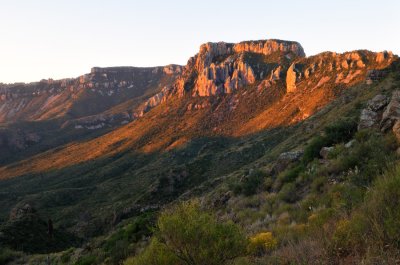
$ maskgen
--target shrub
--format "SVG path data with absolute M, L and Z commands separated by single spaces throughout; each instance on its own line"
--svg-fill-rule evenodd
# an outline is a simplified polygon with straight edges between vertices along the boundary
M 154 216 L 153 212 L 148 212 L 136 217 L 132 222 L 125 226 L 121 228 L 114 233 L 108 238 L 104 241 L 102 246 L 111 263 L 116 264 L 128 257 L 131 250 L 131 243 L 137 242 L 144 237 L 151 235 L 150 226 L 154 225 Z
M 178 265 L 183 264 L 172 251 L 168 250 L 165 244 L 160 243 L 157 238 L 153 238 L 151 242 L 147 248 L 139 255 L 133 258 L 127 259 L 124 263 L 124 265 L 145 265 L 143 264 L 150 265 L 172 265 L 170 264 Z
M 397 204 L 400 199 L 400 166 L 393 171 L 384 175 L 377 180 L 366 195 L 365 200 L 360 208 L 352 212 L 350 218 L 342 220 L 337 224 L 332 240 L 332 249 L 335 255 L 344 256 L 350 255 L 354 253 L 358 255 L 379 255 L 390 250 L 396 255 L 400 252 L 400 209 Z
M 311 184 L 311 188 L 312 192 L 317 193 L 322 193 L 324 192 L 324 188 L 327 182 L 327 178 L 323 176 L 322 176 L 315 178 Z
M 313 138 L 306 148 L 305 148 L 303 157 L 302 159 L 303 163 L 307 164 L 307 163 L 311 162 L 314 158 L 319 157 L 319 155 L 321 148 L 328 145 L 329 143 L 326 137 L 318 136 L 314 138 Z
M 263 185 L 262 186 L 265 177 L 265 173 L 260 170 L 255 170 L 252 172 L 241 181 L 241 183 L 237 183 L 233 188 L 233 190 L 236 195 L 241 194 L 248 196 L 254 195 Z
M 14 251 L 8 248 L 6 248 L 0 247 L 0 264 L 7 264 L 16 258 L 20 256 L 20 253 Z
M 145 264 L 154 264 L 145 262 L 148 260 L 145 255 L 150 255 L 153 260 L 168 258 L 172 257 L 181 263 L 165 263 L 168 264 L 177 264 L 200 265 L 204 264 L 213 265 L 221 265 L 228 261 L 240 256 L 244 253 L 247 242 L 241 229 L 231 222 L 223 223 L 219 222 L 213 214 L 201 210 L 198 202 L 185 202 L 163 212 L 160 216 L 157 223 L 156 240 L 149 246 L 152 250 L 146 249 L 142 254 L 132 261 L 134 265 Z M 162 257 L 156 257 L 159 253 Z M 147 253 L 153 253 L 152 255 Z
M 334 144 L 348 141 L 353 138 L 354 133 L 357 131 L 357 123 L 355 120 L 351 119 L 344 119 L 326 127 L 324 131 L 325 132 L 325 136 L 327 140 L 330 144 Z
M 365 218 L 362 216 L 357 216 L 350 221 L 346 219 L 341 220 L 337 223 L 335 231 L 332 240 L 334 254 L 340 256 L 348 255 L 351 252 L 358 252 L 361 250 L 361 246 L 365 240 L 364 235 L 367 226 Z
M 75 265 L 89 265 L 96 264 L 96 256 L 90 255 L 86 256 L 84 256 L 79 258 L 77 262 L 76 261 Z
M 318 136 L 312 139 L 309 145 L 305 149 L 302 161 L 305 163 L 311 162 L 315 158 L 319 157 L 319 154 L 322 147 L 329 146 L 339 143 L 348 141 L 352 138 L 357 129 L 357 124 L 354 120 L 350 119 L 344 119 L 325 127 L 324 132 L 324 136 Z
M 67 250 L 62 253 L 60 259 L 62 263 L 68 263 L 70 261 L 72 253 L 75 251 L 73 250 L 75 249 L 71 248 Z
M 387 173 L 376 182 L 373 190 L 367 194 L 364 212 L 370 223 L 371 227 L 371 234 L 374 238 L 374 241 L 381 242 L 400 248 L 400 209 L 399 205 L 400 197 L 400 167 L 399 167 L 391 172 Z
M 279 198 L 284 201 L 289 203 L 293 203 L 297 201 L 298 199 L 297 191 L 296 186 L 294 183 L 288 183 L 284 185 L 279 193 Z
M 252 237 L 250 237 L 248 248 L 248 252 L 253 255 L 260 255 L 264 254 L 273 250 L 277 247 L 278 242 L 277 241 L 273 236 L 271 232 L 263 232 L 258 234 L 257 234 Z

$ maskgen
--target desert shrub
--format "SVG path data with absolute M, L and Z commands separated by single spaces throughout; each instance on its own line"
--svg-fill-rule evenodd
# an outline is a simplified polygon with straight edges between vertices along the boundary
M 73 253 L 74 249 L 72 248 L 69 249 L 63 252 L 60 258 L 61 262 L 64 263 L 68 263 L 70 261 L 72 253 Z
M 96 257 L 97 256 L 92 255 L 88 255 L 86 256 L 80 257 L 76 263 L 75 261 L 75 265 L 88 265 L 97 264 Z
M 250 237 L 249 242 L 248 248 L 248 252 L 253 255 L 258 255 L 256 256 L 262 255 L 275 249 L 276 248 L 278 243 L 276 239 L 271 232 L 262 232 Z
M 354 217 L 351 221 L 344 219 L 337 222 L 335 231 L 333 235 L 331 244 L 333 244 L 333 251 L 335 256 L 343 256 L 347 255 L 352 252 L 360 251 L 360 245 L 364 243 L 365 238 L 364 234 L 366 230 L 366 220 L 361 216 L 357 216 L 359 217 Z
M 327 182 L 327 178 L 323 176 L 321 176 L 314 179 L 311 184 L 311 191 L 315 193 L 322 193 L 324 192 L 324 188 Z
M 280 178 L 283 183 L 293 182 L 297 178 L 299 174 L 305 171 L 305 166 L 301 164 L 298 165 L 283 172 L 282 176 Z
M 331 159 L 336 159 L 338 156 L 346 151 L 346 148 L 344 144 L 343 143 L 341 144 L 337 144 L 332 151 L 328 154 L 328 158 Z
M 284 184 L 280 192 L 279 193 L 279 198 L 284 201 L 288 203 L 292 203 L 296 202 L 299 198 L 297 193 L 297 189 L 295 184 L 293 183 L 286 183 L 288 184 Z
M 342 119 L 331 125 L 327 126 L 324 130 L 326 139 L 330 144 L 334 144 L 348 141 L 353 138 L 354 133 L 357 131 L 357 123 L 355 120 L 351 119 Z
M 240 182 L 235 185 L 234 184 L 233 190 L 236 195 L 241 194 L 248 196 L 254 195 L 259 189 L 263 188 L 263 183 L 266 176 L 264 172 L 260 170 L 254 170 Z
M 329 146 L 340 143 L 345 142 L 351 139 L 354 135 L 357 129 L 357 124 L 354 120 L 350 119 L 345 119 L 337 121 L 337 122 L 325 127 L 323 136 L 318 136 L 312 139 L 311 141 L 305 149 L 304 154 L 302 159 L 303 163 L 307 163 L 312 161 L 315 158 L 319 157 L 319 154 L 322 147 Z
M 383 242 L 400 249 L 400 208 L 398 203 L 400 200 L 400 168 L 398 168 L 386 174 L 377 180 L 372 191 L 366 195 L 366 200 L 364 208 L 364 213 L 370 224 L 371 228 L 371 235 L 376 242 Z
M 169 249 L 168 249 L 166 245 L 161 243 L 154 237 L 149 245 L 142 253 L 135 257 L 127 259 L 124 263 L 124 265 L 145 265 L 143 264 L 150 265 L 169 265 L 173 264 L 176 265 L 185 264 L 179 260 L 175 254 Z
M 321 230 L 321 227 L 325 224 L 337 213 L 334 209 L 330 208 L 326 208 L 313 213 L 308 217 L 308 225 L 310 226 L 310 230 Z
M 397 147 L 396 141 L 393 135 L 389 134 L 385 136 L 370 130 L 365 131 L 361 131 L 356 134 L 357 141 L 353 148 L 352 148 L 347 152 L 343 153 L 338 159 L 340 166 L 343 171 L 351 169 L 353 173 L 349 175 L 349 179 L 356 185 L 361 186 L 368 186 L 374 180 L 375 176 L 382 174 L 387 167 L 388 163 L 390 165 L 395 158 L 395 154 L 394 152 Z
M 351 183 L 346 182 L 335 186 L 330 192 L 330 198 L 332 199 L 332 203 L 335 208 L 345 212 L 345 213 L 349 214 L 354 208 L 358 206 L 363 202 L 365 193 L 365 188 L 357 186 Z
M 329 143 L 326 137 L 320 136 L 316 136 L 318 137 L 313 138 L 309 144 L 307 146 L 304 151 L 304 154 L 302 159 L 303 163 L 307 164 L 307 163 L 311 162 L 314 158 L 319 157 L 319 155 L 321 148 L 328 145 Z
M 397 204 L 400 199 L 400 167 L 390 172 L 377 179 L 377 180 L 366 195 L 363 203 L 358 209 L 353 211 L 350 217 L 342 220 L 338 222 L 332 239 L 332 249 L 335 255 L 342 256 L 346 256 L 356 253 L 359 255 L 381 255 L 381 253 L 395 249 L 394 253 L 399 253 L 400 247 L 400 209 Z
M 152 259 L 158 259 L 154 253 L 160 253 L 163 255 L 171 255 L 182 264 L 195 265 L 199 264 L 219 265 L 242 255 L 246 249 L 247 241 L 243 233 L 239 227 L 231 222 L 222 223 L 218 221 L 213 214 L 200 209 L 199 203 L 195 202 L 184 202 L 163 212 L 160 216 L 157 223 L 156 241 L 149 247 L 156 248 L 151 251 L 146 249 L 143 254 L 134 259 L 133 264 L 150 264 L 148 263 L 141 263 L 141 259 L 145 260 L 146 253 L 152 253 Z M 168 253 L 164 252 L 169 249 Z
M 271 256 L 265 256 L 263 260 L 256 264 L 273 264 L 308 265 L 335 264 L 330 260 L 328 260 L 324 246 L 323 240 L 319 237 L 306 237 L 299 241 L 289 242 L 272 253 Z
M 20 256 L 20 253 L 19 253 L 8 248 L 2 247 L 0 247 L 0 264 L 7 264 L 16 258 Z

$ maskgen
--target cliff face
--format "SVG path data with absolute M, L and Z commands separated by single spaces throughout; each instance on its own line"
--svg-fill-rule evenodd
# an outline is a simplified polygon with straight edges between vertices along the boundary
M 317 79 L 319 79 L 317 85 L 321 86 L 326 83 L 330 83 L 332 85 L 349 85 L 366 79 L 370 71 L 374 71 L 388 67 L 393 61 L 397 59 L 391 52 L 384 52 L 376 53 L 364 50 L 360 50 L 358 51 L 348 52 L 340 54 L 328 52 L 307 58 L 298 59 L 293 62 L 287 71 L 286 78 L 286 84 L 287 92 L 294 92 L 297 90 L 297 86 L 310 86 Z
M 199 53 L 189 59 L 185 67 L 174 65 L 144 68 L 129 67 L 93 68 L 90 73 L 73 79 L 47 80 L 29 84 L 0 85 L 0 122 L 23 120 L 33 121 L 60 118 L 67 120 L 63 126 L 72 126 L 77 129 L 97 129 L 109 126 L 122 125 L 142 116 L 148 111 L 171 98 L 194 97 L 211 97 L 228 95 L 251 86 L 257 86 L 259 92 L 272 87 L 284 87 L 285 92 L 290 93 L 306 88 L 311 89 L 328 84 L 329 86 L 350 85 L 365 79 L 366 74 L 370 76 L 370 80 L 381 75 L 380 70 L 391 64 L 396 58 L 391 52 L 374 53 L 367 51 L 358 51 L 341 54 L 328 52 L 306 58 L 302 46 L 296 42 L 277 40 L 261 40 L 259 41 L 248 41 L 235 44 L 222 42 L 216 43 L 208 43 L 201 45 Z M 208 105 L 201 103 L 198 108 Z
M 122 103 L 133 98 L 144 96 L 147 94 L 155 93 L 161 90 L 160 86 L 170 84 L 182 70 L 181 66 L 173 65 L 163 67 L 138 68 L 134 67 L 120 67 L 102 68 L 96 67 L 92 68 L 91 73 L 83 75 L 77 78 L 58 80 L 43 80 L 39 82 L 26 84 L 18 84 L 0 85 L 0 122 L 6 122 L 20 120 L 26 120 L 30 121 L 39 120 L 45 120 L 57 118 L 80 118 L 85 116 L 98 114 L 114 106 Z
M 173 85 L 165 88 L 158 94 L 142 105 L 139 112 L 141 117 L 147 111 L 170 98 L 187 96 L 194 97 L 209 97 L 226 95 L 250 86 L 257 86 L 259 91 L 284 84 L 285 93 L 289 93 L 304 89 L 312 89 L 323 86 L 336 87 L 341 85 L 348 86 L 365 80 L 366 76 L 370 74 L 379 76 L 379 69 L 383 69 L 390 65 L 397 57 L 389 52 L 374 53 L 366 50 L 362 50 L 340 54 L 329 52 L 322 53 L 311 57 L 306 57 L 302 46 L 296 42 L 277 40 L 245 41 L 237 44 L 221 42 L 217 43 L 208 43 L 201 45 L 199 53 L 189 59 L 181 74 Z
M 183 67 L 174 65 L 163 67 L 140 68 L 130 67 L 93 68 L 90 73 L 74 79 L 54 80 L 45 80 L 29 84 L 0 85 L 0 122 L 25 120 L 29 121 L 60 120 L 61 129 L 86 132 L 96 130 L 104 133 L 116 127 L 139 126 L 135 132 L 137 139 L 150 139 L 151 145 L 143 144 L 145 152 L 160 148 L 170 148 L 167 143 L 172 142 L 171 147 L 190 139 L 189 135 L 220 135 L 239 136 L 270 128 L 294 124 L 309 117 L 334 99 L 345 89 L 357 84 L 372 83 L 384 78 L 386 68 L 399 58 L 389 52 L 375 53 L 363 50 L 340 54 L 328 52 L 305 58 L 304 50 L 298 42 L 277 40 L 245 41 L 237 44 L 220 42 L 202 44 L 199 53 L 189 59 L 187 65 Z M 0 145 L 19 150 L 40 143 L 45 138 L 39 129 L 35 131 L 22 129 L 15 139 L 9 133 L 2 132 Z M 146 130 L 160 132 L 145 137 Z M 116 133 L 114 139 L 119 139 L 124 133 Z M 144 120 L 140 123 L 130 124 L 135 120 Z M 30 135 L 38 135 L 33 142 Z M 108 153 L 108 148 L 97 154 Z M 164 103 L 163 109 L 156 107 Z M 163 123 L 166 127 L 160 127 Z
M 258 81 L 271 76 L 271 72 L 276 71 L 279 65 L 298 57 L 305 57 L 304 51 L 300 44 L 293 42 L 274 40 L 263 40 L 261 41 L 253 41 L 234 44 L 221 42 L 219 43 L 208 43 L 201 46 L 198 54 L 190 59 L 185 69 L 186 72 L 176 85 L 177 94 L 181 95 L 188 93 L 194 96 L 208 96 L 224 94 L 229 94 L 247 85 L 251 85 Z M 191 84 L 195 85 L 190 88 Z

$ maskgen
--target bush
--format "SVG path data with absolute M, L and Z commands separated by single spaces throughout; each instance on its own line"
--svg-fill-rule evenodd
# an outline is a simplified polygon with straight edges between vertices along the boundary
M 233 190 L 236 195 L 241 194 L 248 196 L 254 195 L 263 185 L 262 186 L 265 177 L 265 173 L 260 170 L 254 170 L 254 171 L 250 173 L 247 177 L 245 177 L 241 183 L 236 184 L 233 188 Z
M 312 139 L 309 145 L 305 149 L 302 161 L 305 163 L 309 163 L 315 158 L 319 157 L 319 154 L 322 147 L 329 146 L 339 143 L 345 142 L 351 140 L 357 130 L 357 124 L 354 120 L 350 119 L 344 119 L 326 127 L 325 126 L 324 132 L 324 136 L 318 136 Z
M 125 226 L 121 228 L 114 233 L 105 241 L 103 243 L 102 247 L 104 250 L 111 263 L 116 264 L 128 257 L 131 250 L 131 244 L 138 241 L 144 237 L 151 235 L 150 226 L 154 226 L 154 216 L 153 212 L 148 212 L 136 217 L 132 222 Z
M 273 236 L 271 232 L 262 232 L 250 238 L 248 247 L 248 251 L 250 254 L 259 256 L 264 254 L 273 250 L 277 247 L 277 241 Z
M 355 253 L 365 255 L 379 255 L 390 250 L 398 254 L 400 251 L 400 209 L 397 204 L 400 200 L 400 166 L 395 170 L 386 174 L 378 179 L 366 195 L 365 200 L 360 208 L 353 212 L 350 218 L 339 221 L 336 227 L 332 240 L 332 247 L 335 255 L 344 256 L 350 255 Z
M 79 258 L 78 261 L 74 264 L 77 265 L 88 265 L 97 264 L 96 260 L 96 256 L 90 255 L 86 256 L 84 256 Z
M 218 222 L 215 216 L 212 214 L 201 210 L 198 202 L 187 202 L 178 205 L 170 209 L 163 212 L 158 219 L 156 237 L 151 245 L 144 252 L 132 261 L 136 265 L 154 263 L 146 263 L 149 259 L 156 260 L 161 259 L 162 261 L 173 258 L 180 261 L 182 264 L 201 265 L 205 264 L 212 265 L 221 265 L 228 261 L 240 256 L 244 253 L 247 243 L 243 233 L 240 228 L 231 222 L 225 223 Z M 167 263 L 170 264 L 181 264 L 179 263 Z M 162 256 L 157 257 L 158 254 Z
M 288 203 L 293 203 L 297 201 L 298 199 L 297 191 L 296 186 L 294 183 L 288 183 L 284 185 L 279 193 L 279 198 L 284 201 Z
M 155 238 L 153 238 L 150 244 L 141 254 L 136 257 L 130 258 L 124 262 L 124 265 L 145 265 L 143 264 L 150 265 L 170 265 L 172 264 L 177 265 L 184 264 L 177 257 L 177 256 L 172 253 L 165 245 L 161 243 Z
M 387 173 L 377 181 L 373 190 L 367 194 L 364 213 L 366 218 L 368 218 L 371 228 L 371 234 L 374 238 L 373 239 L 378 242 L 383 242 L 400 249 L 400 209 L 399 205 L 400 197 L 400 167 L 397 168 L 391 172 Z
M 327 183 L 327 178 L 323 176 L 322 176 L 315 178 L 311 184 L 311 188 L 312 192 L 317 193 L 322 193 L 326 190 L 324 188 Z
M 329 142 L 326 137 L 318 136 L 314 138 L 313 138 L 306 148 L 305 147 L 304 154 L 302 160 L 302 162 L 306 164 L 315 159 L 313 158 L 319 157 L 319 155 L 321 148 L 328 145 L 330 143 Z
M 325 136 L 327 140 L 330 144 L 334 144 L 348 141 L 353 138 L 353 136 L 357 130 L 357 123 L 355 120 L 351 119 L 344 119 L 326 127 L 324 131 L 325 132 Z
M 346 219 L 341 220 L 337 223 L 335 231 L 332 239 L 332 243 L 334 247 L 334 254 L 338 256 L 343 256 L 347 255 L 351 252 L 358 252 L 362 251 L 360 246 L 364 243 L 365 237 L 364 232 L 365 234 L 367 224 L 365 219 L 361 216 L 356 216 L 350 221 Z
M 14 251 L 8 248 L 6 248 L 0 247 L 0 264 L 7 264 L 16 258 L 20 256 L 20 253 Z

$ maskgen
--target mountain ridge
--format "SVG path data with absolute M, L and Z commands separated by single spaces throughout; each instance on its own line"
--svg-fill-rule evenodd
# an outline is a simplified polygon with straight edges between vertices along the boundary
M 397 104 L 396 84 L 399 62 L 398 57 L 389 52 L 376 53 L 364 50 L 342 53 L 328 52 L 306 57 L 303 48 L 296 42 L 263 40 L 243 42 L 239 44 L 207 43 L 201 46 L 198 53 L 189 59 L 187 65 L 153 68 L 119 67 L 104 68 L 94 67 L 91 72 L 77 78 L 60 93 L 50 91 L 54 84 L 60 86 L 62 81 L 50 81 L 35 83 L 25 95 L 23 86 L 17 87 L 22 97 L 10 97 L 0 103 L 0 114 L 6 104 L 17 103 L 23 111 L 37 105 L 22 101 L 40 88 L 45 92 L 34 95 L 44 102 L 55 95 L 63 95 L 69 100 L 56 102 L 56 111 L 50 107 L 42 112 L 27 111 L 15 116 L 21 118 L 1 123 L 0 136 L 0 220 L 7 220 L 10 211 L 21 205 L 32 205 L 45 220 L 51 218 L 55 225 L 68 233 L 94 244 L 93 238 L 107 234 L 128 222 L 181 200 L 200 197 L 211 208 L 220 211 L 221 217 L 247 224 L 246 232 L 258 227 L 266 221 L 246 219 L 253 206 L 247 194 L 253 193 L 265 199 L 276 198 L 276 203 L 264 207 L 274 209 L 292 202 L 305 197 L 316 188 L 307 186 L 314 179 L 302 179 L 303 174 L 311 174 L 312 167 L 320 168 L 330 164 L 328 154 L 332 149 L 349 153 L 352 147 L 350 143 L 358 123 L 375 125 L 382 110 L 373 113 L 362 108 L 372 98 L 377 95 L 387 104 L 391 101 L 387 116 L 392 125 Z M 314 144 L 315 139 L 324 139 L 326 126 L 346 135 L 339 142 L 323 142 L 310 161 L 302 158 L 310 156 L 304 149 Z M 232 215 L 242 203 L 250 205 L 246 212 Z M 281 219 L 273 212 L 269 218 L 272 227 Z M 338 182 L 335 175 L 329 175 L 326 185 Z M 357 140 L 355 146 L 362 146 L 361 140 Z M 300 184 L 291 183 L 295 177 Z M 266 183 L 259 182 L 260 175 Z
M 60 148 L 66 153 L 45 167 L 55 168 L 60 167 L 68 154 L 73 154 L 74 158 L 68 159 L 67 165 L 72 161 L 92 159 L 102 155 L 116 153 L 132 144 L 144 152 L 150 152 L 179 146 L 191 139 L 191 135 L 224 135 L 237 137 L 269 128 L 294 124 L 307 118 L 333 100 L 341 91 L 357 83 L 364 83 L 370 71 L 378 71 L 389 65 L 398 58 L 389 52 L 374 53 L 366 50 L 361 50 L 339 54 L 332 52 L 326 52 L 306 58 L 304 51 L 299 43 L 271 40 L 243 42 L 237 44 L 223 43 L 208 43 L 201 45 L 199 53 L 189 59 L 186 67 L 174 66 L 167 67 L 169 73 L 175 74 L 170 85 L 162 87 L 159 92 L 137 104 L 130 114 L 106 114 L 84 117 L 63 123 L 63 127 L 72 126 L 76 130 L 86 129 L 91 130 L 101 129 L 107 122 L 107 118 L 119 121 L 121 127 L 99 138 L 95 138 L 87 142 L 88 146 L 100 141 L 98 152 L 77 156 L 81 152 L 94 149 L 74 144 Z M 93 90 L 99 86 L 98 80 L 105 80 L 103 89 L 108 89 L 109 85 L 107 74 L 111 76 L 131 74 L 133 69 L 150 70 L 156 73 L 160 71 L 165 72 L 165 68 L 117 68 L 93 68 L 91 73 L 79 77 L 79 87 Z M 168 115 L 174 117 L 175 113 L 180 113 L 175 120 L 176 126 L 182 128 L 180 133 L 165 131 L 170 123 Z M 160 132 L 152 135 L 147 143 L 139 144 L 142 138 L 156 128 Z M 160 105 L 164 105 L 162 111 L 146 114 Z M 123 125 L 141 117 L 146 118 L 133 124 Z M 116 149 L 110 148 L 118 142 L 125 142 Z M 0 171 L 5 175 L 8 167 L 1 167 Z M 164 133 L 158 124 L 165 124 Z

